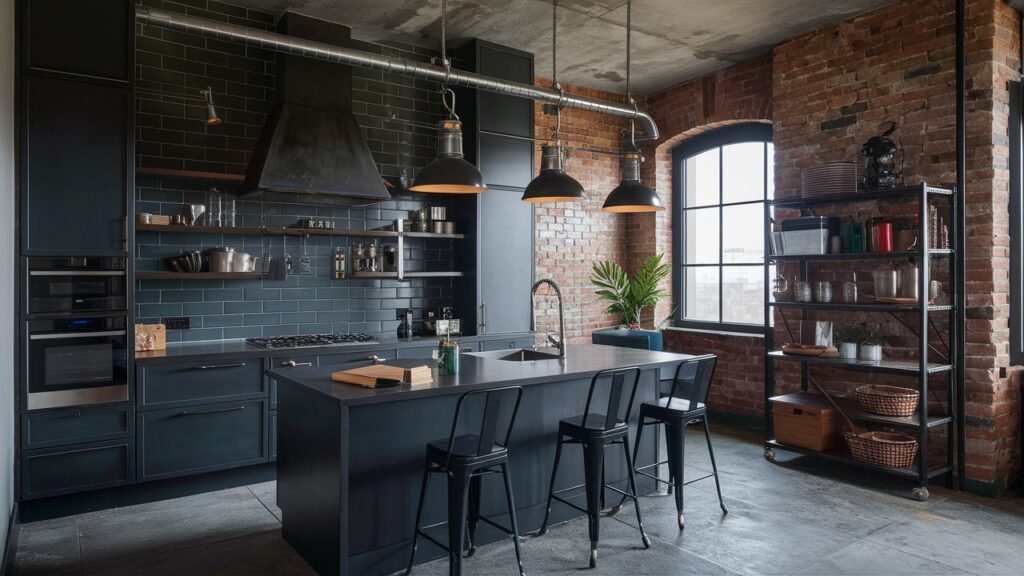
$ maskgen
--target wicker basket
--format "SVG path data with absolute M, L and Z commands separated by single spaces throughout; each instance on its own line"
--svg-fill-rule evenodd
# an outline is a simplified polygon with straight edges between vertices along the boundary
M 855 394 L 860 405 L 865 411 L 888 416 L 905 417 L 913 415 L 918 406 L 920 395 L 919 391 L 907 388 L 883 385 L 867 385 L 856 388 Z
M 857 433 L 845 431 L 843 435 L 855 460 L 873 465 L 897 468 L 907 468 L 912 465 L 918 450 L 918 441 L 910 435 L 886 432 L 865 432 Z

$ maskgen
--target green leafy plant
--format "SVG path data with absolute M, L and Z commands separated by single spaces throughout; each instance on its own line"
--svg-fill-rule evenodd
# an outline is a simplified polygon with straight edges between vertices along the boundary
M 596 294 L 600 299 L 609 302 L 606 313 L 620 315 L 622 323 L 632 326 L 639 324 L 643 310 L 656 306 L 659 300 L 669 295 L 658 286 L 669 274 L 671 270 L 670 265 L 662 263 L 662 255 L 653 255 L 647 259 L 635 273 L 632 280 L 622 267 L 610 260 L 594 263 L 590 281 L 597 287 Z
M 833 341 L 837 343 L 846 343 L 859 344 L 864 337 L 865 331 L 864 327 L 860 324 L 856 323 L 836 323 L 833 327 Z

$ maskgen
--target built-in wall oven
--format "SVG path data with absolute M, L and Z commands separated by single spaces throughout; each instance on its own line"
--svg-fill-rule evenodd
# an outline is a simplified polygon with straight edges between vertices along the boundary
M 110 257 L 30 257 L 28 261 L 28 275 L 27 290 L 28 314 L 92 313 L 97 312 L 127 310 L 127 284 L 126 258 Z
M 126 316 L 108 316 L 104 317 L 77 317 L 28 320 L 27 349 L 27 409 L 34 410 L 72 406 L 122 402 L 128 400 L 130 359 Z
M 28 257 L 24 341 L 25 408 L 32 410 L 121 402 L 129 400 L 131 348 L 135 339 L 129 338 L 128 281 L 125 258 L 99 257 Z

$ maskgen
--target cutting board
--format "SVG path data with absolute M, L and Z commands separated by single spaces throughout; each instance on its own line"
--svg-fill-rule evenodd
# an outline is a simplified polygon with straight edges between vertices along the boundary
M 375 364 L 332 373 L 332 381 L 351 384 L 372 388 L 392 386 L 402 383 L 414 385 L 432 383 L 431 369 L 424 364 L 406 366 L 387 364 Z
M 164 324 L 135 324 L 135 351 L 139 352 L 143 351 L 166 350 L 166 328 Z

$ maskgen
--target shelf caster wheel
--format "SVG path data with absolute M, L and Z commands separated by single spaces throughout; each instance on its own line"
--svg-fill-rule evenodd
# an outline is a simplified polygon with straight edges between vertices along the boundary
M 921 502 L 925 502 L 929 500 L 930 495 L 927 487 L 917 487 L 912 490 L 911 494 L 914 499 Z
M 645 534 L 643 534 L 642 538 L 643 544 L 645 549 L 649 549 L 651 545 L 651 541 L 649 537 Z
M 684 521 L 684 516 L 682 513 L 678 514 L 677 521 L 679 530 L 684 530 L 685 526 Z
M 771 461 L 775 461 L 776 456 L 775 451 L 771 448 L 765 448 L 764 452 L 764 456 L 766 460 Z
M 596 544 L 592 544 L 591 546 L 589 562 L 589 568 L 593 569 L 597 567 L 597 551 Z

